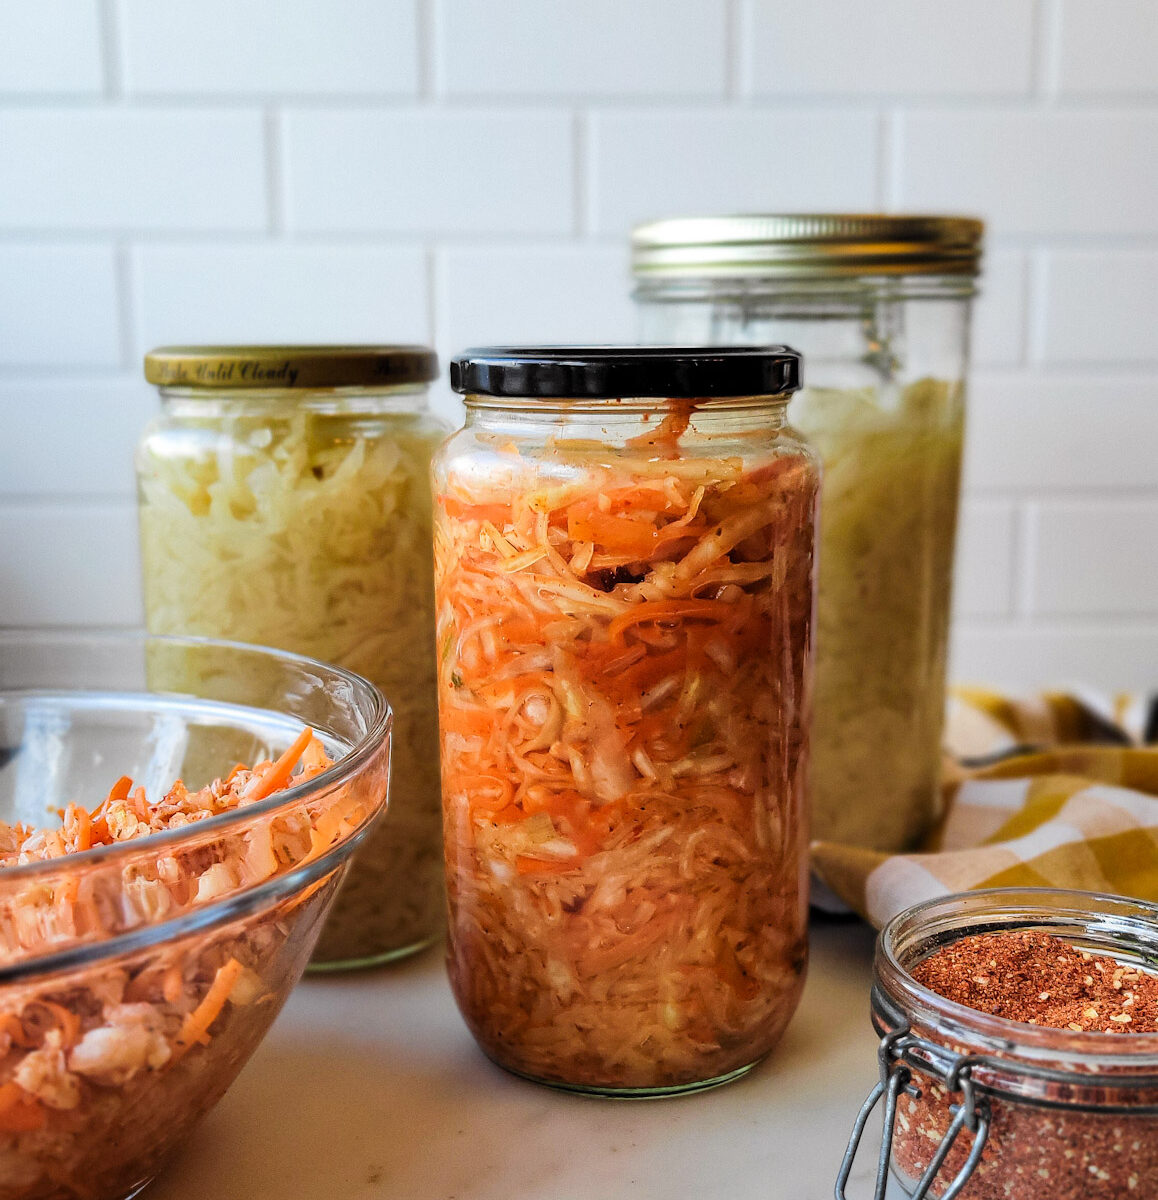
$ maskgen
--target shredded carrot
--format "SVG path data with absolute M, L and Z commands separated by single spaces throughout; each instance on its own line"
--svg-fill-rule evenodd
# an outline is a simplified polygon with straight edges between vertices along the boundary
M 111 805 L 127 798 L 132 788 L 132 778 L 124 774 L 113 784 L 104 802 L 93 811 L 92 816 L 95 818 Z
M 244 968 L 242 963 L 235 958 L 231 958 L 217 972 L 214 980 L 202 1001 L 185 1019 L 173 1045 L 172 1062 L 178 1061 L 197 1042 L 207 1038 L 209 1029 L 220 1014 Z
M 62 1043 L 65 1048 L 71 1048 L 80 1040 L 82 1024 L 80 1017 L 62 1005 L 52 1001 L 42 1000 L 38 1002 L 54 1016 L 62 1034 Z
M 634 605 L 630 610 L 611 621 L 608 627 L 609 637 L 614 641 L 620 641 L 627 630 L 636 625 L 656 621 L 676 622 L 686 619 L 698 619 L 724 622 L 734 617 L 734 605 L 720 600 L 690 598 L 676 601 L 648 601 Z
M 13 1045 L 23 1048 L 28 1048 L 36 1045 L 36 1040 L 29 1038 L 20 1019 L 14 1014 L 10 1013 L 0 1014 L 0 1033 L 7 1033 Z
M 686 456 L 680 445 L 695 404 L 659 404 L 666 416 L 626 443 L 591 429 L 571 442 L 559 434 L 490 478 L 481 460 L 451 453 L 436 466 L 435 559 L 440 739 L 447 861 L 453 891 L 450 972 L 459 1002 L 481 1041 L 533 1077 L 567 1077 L 605 1055 L 608 1074 L 620 1079 L 622 1044 L 638 1045 L 641 1018 L 651 1044 L 681 1063 L 703 1055 L 708 1078 L 739 1032 L 757 1042 L 772 988 L 795 986 L 797 967 L 764 933 L 797 920 L 800 899 L 783 866 L 799 849 L 801 713 L 806 709 L 816 471 L 807 457 L 769 432 L 723 441 L 699 427 Z M 685 984 L 654 968 L 660 945 L 675 963 L 685 955 L 698 968 Z M 528 1014 L 520 990 L 529 980 L 545 1000 Z M 611 971 L 623 973 L 623 988 L 606 986 Z
M 258 777 L 251 781 L 243 794 L 248 801 L 263 799 L 287 784 L 295 767 L 315 736 L 311 728 L 305 728 L 299 734 L 292 744 Z
M 516 871 L 521 875 L 535 874 L 542 875 L 555 875 L 568 873 L 576 870 L 579 864 L 575 861 L 570 859 L 543 859 L 525 855 L 518 855 L 515 860 Z
M 176 1006 L 183 996 L 183 970 L 179 964 L 173 964 L 165 971 L 162 981 L 162 995 L 167 1003 Z

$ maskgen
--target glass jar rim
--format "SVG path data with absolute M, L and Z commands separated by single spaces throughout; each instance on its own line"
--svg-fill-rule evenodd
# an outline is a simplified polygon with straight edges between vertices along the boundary
M 579 402 L 663 399 L 695 401 L 787 396 L 801 387 L 801 355 L 784 345 L 744 346 L 595 345 L 585 346 L 488 346 L 468 349 L 450 361 L 451 388 L 477 402 L 479 398 Z
M 1118 959 L 1128 959 L 1131 945 L 1145 951 L 1147 936 L 1151 954 L 1158 943 L 1158 905 L 1108 894 L 1051 888 L 997 888 L 936 897 L 904 910 L 887 922 L 878 939 L 874 967 L 874 1005 L 878 994 L 910 1025 L 936 1031 L 938 1039 L 968 1041 L 980 1047 L 980 1053 L 996 1053 L 1015 1074 L 1017 1063 L 1049 1062 L 1074 1069 L 1074 1082 L 1089 1087 L 1088 1069 L 1100 1067 L 1152 1071 L 1158 1085 L 1158 1033 L 1113 1033 L 1096 1030 L 1076 1031 L 1032 1024 L 981 1012 L 946 998 L 917 982 L 909 969 L 935 950 L 972 934 L 1033 928 Z M 1096 944 L 1097 934 L 1105 936 L 1105 944 Z
M 333 389 L 347 387 L 389 387 L 430 382 L 438 377 L 438 357 L 432 349 L 419 345 L 179 345 L 156 347 L 144 356 L 145 379 L 156 386 L 219 391 L 240 390 Z

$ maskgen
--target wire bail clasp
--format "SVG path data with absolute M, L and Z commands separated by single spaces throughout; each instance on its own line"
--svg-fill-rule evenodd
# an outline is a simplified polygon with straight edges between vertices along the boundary
M 987 1102 L 978 1096 L 971 1072 L 975 1061 L 967 1056 L 952 1056 L 943 1067 L 937 1064 L 944 1060 L 944 1049 L 912 1035 L 908 1026 L 904 1025 L 885 1034 L 877 1048 L 881 1077 L 859 1110 L 839 1170 L 834 1192 L 835 1200 L 848 1200 L 846 1189 L 869 1117 L 884 1097 L 884 1127 L 872 1200 L 884 1200 L 895 1132 L 898 1100 L 902 1091 L 914 1096 L 921 1094 L 913 1083 L 913 1068 L 942 1082 L 950 1094 L 959 1093 L 962 1100 L 950 1108 L 953 1118 L 935 1153 L 910 1196 L 910 1200 L 925 1200 L 962 1129 L 968 1129 L 974 1139 L 966 1160 L 939 1199 L 955 1200 L 975 1170 L 988 1138 L 990 1122 Z

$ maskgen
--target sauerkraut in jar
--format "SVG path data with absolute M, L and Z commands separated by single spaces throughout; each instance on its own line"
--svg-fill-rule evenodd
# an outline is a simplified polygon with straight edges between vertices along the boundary
M 343 666 L 372 680 L 385 692 L 395 713 L 394 757 L 388 813 L 359 850 L 315 950 L 315 967 L 368 965 L 409 954 L 438 938 L 444 917 L 433 636 L 430 459 L 448 428 L 426 410 L 426 383 L 437 374 L 435 354 L 421 347 L 321 347 L 173 347 L 155 351 L 146 358 L 146 378 L 161 386 L 163 413 L 147 430 L 137 455 L 145 613 L 151 633 L 203 635 L 282 648 Z M 175 678 L 161 682 L 181 691 L 190 681 Z
M 939 817 L 942 726 L 971 306 L 980 260 L 983 225 L 969 218 L 863 214 L 791 214 L 673 219 L 639 227 L 632 246 L 643 337 L 656 341 L 751 344 L 789 341 L 806 355 L 809 384 L 791 401 L 788 419 L 819 452 L 823 465 L 812 796 L 812 836 L 889 852 L 917 845 Z
M 796 1007 L 806 964 L 807 854 L 805 795 L 809 716 L 816 463 L 783 422 L 784 405 L 798 381 L 799 356 L 785 350 L 553 349 L 472 351 L 452 365 L 452 384 L 466 395 L 467 423 L 435 459 L 435 577 L 445 849 L 450 913 L 448 968 L 459 1008 L 483 1050 L 502 1066 L 542 1083 L 606 1094 L 653 1094 L 711 1087 L 744 1073 L 772 1049 Z

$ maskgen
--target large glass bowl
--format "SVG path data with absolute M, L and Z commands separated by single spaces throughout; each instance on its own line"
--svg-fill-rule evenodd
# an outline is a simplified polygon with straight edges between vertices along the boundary
M 192 790 L 227 774 L 234 765 L 274 758 L 308 725 L 320 736 L 335 764 L 320 775 L 256 803 L 159 834 L 51 860 L 0 869 L 0 1200 L 116 1200 L 133 1195 L 153 1177 L 168 1152 L 220 1098 L 263 1037 L 304 968 L 352 853 L 386 805 L 391 717 L 381 693 L 359 676 L 302 657 L 234 644 L 118 633 L 0 632 L 0 821 L 54 826 L 54 809 L 73 803 L 93 809 L 122 774 L 144 784 L 150 799 L 162 796 L 179 776 Z

